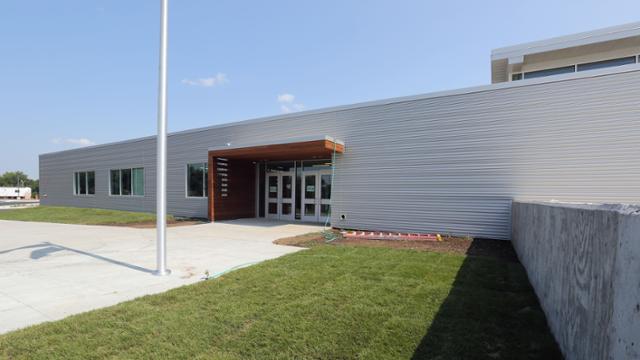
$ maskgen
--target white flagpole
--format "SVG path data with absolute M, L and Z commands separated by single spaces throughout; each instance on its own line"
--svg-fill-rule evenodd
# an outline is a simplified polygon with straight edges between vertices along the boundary
M 170 274 L 170 270 L 166 269 L 166 201 L 167 143 L 167 64 L 168 4 L 168 0 L 161 0 L 161 32 L 160 53 L 159 76 L 158 113 L 157 157 L 157 171 L 156 175 L 157 181 L 156 195 L 157 199 L 157 207 L 156 211 L 157 219 L 157 268 L 154 274 L 160 276 L 164 276 Z

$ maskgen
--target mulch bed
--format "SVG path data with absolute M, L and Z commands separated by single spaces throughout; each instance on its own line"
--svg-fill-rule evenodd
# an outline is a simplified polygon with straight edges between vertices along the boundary
M 447 236 L 443 236 L 442 241 L 415 240 L 378 240 L 346 238 L 342 237 L 339 231 L 334 230 L 335 240 L 328 242 L 323 233 L 312 233 L 299 236 L 280 239 L 274 241 L 274 244 L 304 247 L 310 247 L 328 243 L 333 245 L 339 245 L 377 247 L 418 250 L 419 251 L 430 251 L 468 255 L 475 256 L 482 256 L 498 258 L 504 260 L 517 262 L 518 260 L 511 244 L 509 241 L 487 239 L 476 239 Z

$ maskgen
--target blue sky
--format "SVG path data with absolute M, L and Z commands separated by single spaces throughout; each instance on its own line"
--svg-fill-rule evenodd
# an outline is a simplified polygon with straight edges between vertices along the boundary
M 282 113 L 489 83 L 489 55 L 492 48 L 635 21 L 640 9 L 638 1 L 547 1 L 525 2 L 503 1 L 417 1 L 402 0 L 282 1 L 172 0 L 170 8 L 169 90 L 169 130 L 174 131 Z M 0 5 L 0 171 L 21 170 L 34 177 L 38 176 L 38 154 L 42 153 L 151 135 L 156 131 L 156 114 L 159 1 L 89 0 L 4 0 Z

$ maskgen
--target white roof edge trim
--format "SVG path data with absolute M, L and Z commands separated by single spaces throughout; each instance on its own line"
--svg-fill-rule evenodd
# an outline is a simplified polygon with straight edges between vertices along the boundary
M 292 138 L 285 139 L 269 140 L 261 142 L 249 143 L 237 143 L 239 144 L 230 143 L 230 146 L 221 146 L 210 148 L 207 150 L 212 151 L 231 149 L 237 149 L 251 147 L 274 145 L 280 145 L 294 143 L 316 141 L 327 140 L 343 146 L 345 145 L 343 141 L 339 140 L 327 135 L 322 136 L 311 136 Z
M 525 43 L 494 49 L 491 54 L 491 60 L 498 60 L 516 56 L 521 56 L 573 47 L 593 44 L 602 42 L 622 39 L 636 36 L 640 36 L 640 21 L 631 23 L 604 28 L 591 31 L 583 32 L 531 42 Z
M 544 77 L 514 81 L 510 81 L 450 90 L 438 91 L 430 93 L 363 102 L 354 104 L 337 106 L 291 113 L 232 122 L 168 133 L 168 137 L 211 130 L 213 129 L 244 125 L 295 118 L 332 112 L 336 112 L 382 105 L 387 105 L 429 99 L 474 93 L 478 93 L 550 83 L 569 81 L 577 79 L 591 78 L 624 73 L 640 71 L 640 64 L 630 64 L 620 66 Z M 89 146 L 41 154 L 38 156 L 44 156 L 68 152 L 72 152 L 108 146 L 154 139 L 156 135 Z

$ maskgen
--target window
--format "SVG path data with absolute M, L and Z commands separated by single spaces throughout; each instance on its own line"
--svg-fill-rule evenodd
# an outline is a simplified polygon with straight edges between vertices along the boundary
M 330 204 L 321 204 L 320 207 L 320 214 L 321 216 L 326 218 L 326 217 L 330 216 Z
M 79 175 L 79 189 L 78 193 L 81 194 L 87 194 L 87 186 L 86 182 L 87 178 L 86 176 L 86 172 L 80 172 Z
M 524 73 L 524 78 L 527 79 L 549 76 L 575 72 L 575 65 L 570 65 L 572 66 L 567 66 L 563 67 L 547 69 L 535 71 L 527 72 Z
M 208 163 L 195 163 L 193 164 L 187 164 L 187 179 L 186 181 L 187 185 L 187 197 L 200 197 L 204 198 L 208 197 Z
M 144 168 L 128 168 L 126 169 L 114 169 L 110 170 L 110 194 L 116 196 L 144 196 Z
M 631 57 L 620 58 L 607 60 L 588 63 L 580 64 L 577 65 L 577 71 L 581 71 L 598 69 L 602 68 L 618 66 L 636 63 L 636 56 L 629 56 Z
M 316 176 L 314 175 L 306 175 L 305 178 L 305 189 L 304 191 L 305 195 L 305 199 L 315 199 L 316 195 L 316 186 L 315 188 Z
M 331 175 L 323 175 L 325 174 L 321 175 L 321 199 L 327 199 L 327 200 L 331 199 Z
M 87 193 L 90 194 L 95 194 L 95 172 L 91 171 L 89 173 L 88 171 L 86 175 L 87 181 Z
M 274 175 L 268 177 L 268 185 L 269 183 L 268 196 L 270 198 L 277 198 L 278 188 L 278 177 Z
M 74 172 L 74 195 L 95 195 L 95 171 L 84 171 L 80 172 Z
M 282 198 L 287 199 L 291 199 L 292 195 L 292 189 L 293 191 L 292 184 L 292 176 L 287 175 L 283 175 L 285 176 L 282 176 Z
M 630 64 L 634 64 L 639 61 L 636 56 L 629 56 L 620 58 L 585 63 L 555 68 L 533 71 L 522 73 L 514 73 L 510 76 L 512 81 L 557 75 L 561 74 L 598 69 L 603 68 L 619 66 Z
M 110 173 L 111 184 L 110 189 L 110 194 L 113 195 L 120 195 L 120 170 L 111 170 Z
M 144 196 L 144 172 L 143 168 L 134 168 L 136 169 L 132 169 L 132 191 L 133 195 L 138 196 Z
M 121 169 L 120 171 L 121 183 L 121 195 L 126 196 L 132 195 L 131 194 L 131 169 Z

